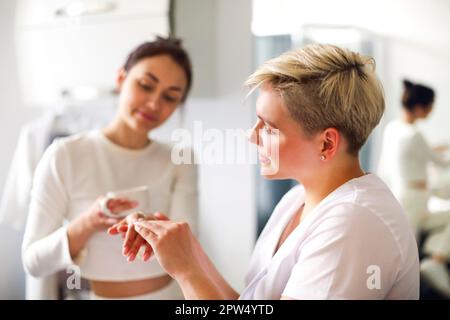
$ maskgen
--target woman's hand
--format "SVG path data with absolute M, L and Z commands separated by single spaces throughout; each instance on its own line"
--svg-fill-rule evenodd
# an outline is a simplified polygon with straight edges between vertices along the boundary
M 84 248 L 85 244 L 88 240 L 95 232 L 104 230 L 119 222 L 121 218 L 109 217 L 100 211 L 100 203 L 104 197 L 98 197 L 91 207 L 75 219 L 70 222 L 67 228 L 67 233 L 69 241 L 69 247 L 72 258 L 76 256 L 82 248 Z M 132 201 L 124 198 L 110 199 L 107 204 L 108 209 L 113 213 L 119 213 L 134 208 L 139 204 L 135 201 Z
M 112 235 L 120 234 L 124 240 L 123 245 L 123 253 L 127 258 L 128 262 L 134 261 L 141 247 L 144 246 L 145 250 L 142 258 L 145 262 L 150 258 L 153 252 L 152 248 L 136 231 L 134 227 L 134 223 L 139 221 L 152 220 L 169 220 L 166 216 L 158 212 L 153 215 L 147 215 L 141 212 L 137 212 L 127 216 L 127 217 L 114 225 L 108 229 L 108 233 Z
M 85 213 L 80 216 L 87 230 L 89 230 L 93 233 L 97 231 L 101 231 L 107 229 L 120 221 L 121 217 L 111 217 L 104 214 L 100 209 L 100 203 L 104 197 L 99 197 L 93 204 Z M 110 199 L 106 205 L 109 210 L 114 214 L 118 214 L 121 212 L 129 210 L 135 208 L 139 204 L 135 201 L 132 201 L 125 198 L 117 198 L 115 199 Z
M 137 212 L 132 214 L 131 214 L 119 222 L 115 224 L 108 229 L 108 233 L 111 235 L 115 235 L 120 234 L 124 240 L 122 252 L 127 258 L 128 262 L 134 261 L 142 245 L 146 246 L 145 247 L 145 251 L 143 255 L 143 260 L 146 261 L 151 257 L 152 251 L 151 246 L 147 244 L 145 240 L 136 232 L 133 226 L 134 222 L 147 219 L 156 219 L 151 216 L 145 214 L 141 212 Z
M 440 153 L 444 153 L 448 151 L 450 148 L 450 146 L 446 144 L 447 145 L 442 145 L 434 146 L 432 149 L 436 152 Z
M 209 259 L 187 223 L 170 221 L 167 217 L 160 213 L 157 213 L 153 216 L 158 220 L 141 219 L 134 223 L 134 228 L 137 232 L 151 247 L 158 261 L 168 274 L 176 280 L 180 286 L 186 299 L 236 299 L 239 295 L 225 280 L 220 274 Z
M 201 249 L 195 237 L 192 233 L 188 224 L 184 222 L 176 222 L 168 220 L 141 220 L 134 223 L 134 227 L 137 232 L 152 248 L 154 253 L 160 264 L 166 271 L 170 275 L 175 279 L 180 279 L 189 274 L 194 274 L 203 273 L 201 257 Z

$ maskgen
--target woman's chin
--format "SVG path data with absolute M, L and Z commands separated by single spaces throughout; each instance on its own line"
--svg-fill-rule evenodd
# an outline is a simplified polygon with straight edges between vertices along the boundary
M 152 130 L 158 127 L 158 124 L 156 123 L 151 122 L 147 121 L 137 120 L 138 121 L 134 121 L 134 126 L 133 126 L 135 131 L 140 133 L 142 134 L 146 134 Z
M 271 162 L 267 164 L 263 163 L 260 164 L 260 175 L 267 179 L 280 179 L 279 174 L 279 167 Z

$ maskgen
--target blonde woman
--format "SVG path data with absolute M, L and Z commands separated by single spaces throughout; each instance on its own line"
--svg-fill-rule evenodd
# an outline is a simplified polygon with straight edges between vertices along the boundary
M 245 289 L 240 295 L 227 283 L 210 261 L 186 223 L 170 220 L 159 213 L 155 220 L 141 221 L 131 225 L 150 244 L 156 257 L 163 267 L 180 285 L 186 298 L 197 299 L 419 299 L 419 270 L 417 246 L 403 210 L 387 187 L 376 175 L 362 171 L 358 158 L 358 152 L 384 113 L 384 101 L 382 88 L 375 74 L 373 59 L 330 45 L 312 45 L 304 48 L 288 52 L 263 64 L 246 82 L 251 87 L 260 89 L 256 105 L 257 121 L 252 131 L 251 142 L 256 144 L 260 155 L 262 174 L 269 179 L 294 179 L 301 183 L 286 194 L 277 206 L 256 244 L 247 275 Z
M 47 149 L 36 170 L 31 199 L 30 210 L 23 242 L 23 262 L 26 272 L 36 277 L 42 277 L 75 265 L 79 266 L 82 277 L 90 281 L 91 299 L 172 299 L 183 298 L 180 289 L 154 258 L 147 262 L 139 260 L 132 265 L 122 258 L 121 239 L 108 237 L 106 229 L 118 222 L 118 218 L 105 215 L 103 196 L 109 191 L 128 189 L 140 186 L 149 188 L 149 210 L 166 210 L 173 219 L 180 219 L 195 224 L 197 207 L 197 191 L 196 168 L 191 165 L 174 165 L 171 160 L 171 146 L 149 138 L 152 131 L 165 123 L 174 112 L 187 98 L 192 80 L 191 62 L 188 55 L 178 39 L 158 38 L 151 42 L 143 43 L 130 53 L 122 68 L 118 72 L 116 81 L 119 94 L 117 115 L 104 130 L 96 130 L 57 140 Z M 139 204 L 125 198 L 110 199 L 106 204 L 108 210 L 115 213 L 134 208 Z M 130 222 L 139 217 L 131 215 L 126 219 Z M 136 260 L 136 255 L 130 255 L 128 261 Z M 130 229 L 128 237 L 134 236 Z M 144 254 L 144 261 L 150 257 Z

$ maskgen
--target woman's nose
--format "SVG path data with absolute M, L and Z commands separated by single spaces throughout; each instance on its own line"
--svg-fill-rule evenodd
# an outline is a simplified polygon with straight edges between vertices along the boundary
M 160 105 L 159 100 L 157 95 L 152 95 L 147 101 L 146 105 L 152 110 L 157 111 L 159 109 Z
M 258 124 L 255 124 L 250 130 L 248 134 L 248 138 L 249 142 L 258 145 L 259 143 L 258 126 Z

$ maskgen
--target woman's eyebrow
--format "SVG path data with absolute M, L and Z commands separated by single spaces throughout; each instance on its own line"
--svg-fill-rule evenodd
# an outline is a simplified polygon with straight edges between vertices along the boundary
M 266 123 L 275 128 L 276 128 L 278 127 L 271 122 L 265 119 L 258 115 L 256 116 L 262 121 Z
M 182 88 L 177 86 L 172 86 L 167 89 L 173 91 L 178 91 L 182 92 Z
M 159 83 L 160 82 L 158 77 L 156 77 L 153 73 L 149 72 L 146 72 L 145 75 L 147 76 L 157 83 Z
M 152 73 L 148 71 L 145 74 L 146 76 L 150 78 L 157 83 L 161 82 L 160 81 L 158 77 Z M 167 89 L 173 91 L 178 91 L 182 92 L 183 91 L 181 87 L 177 86 L 171 86 Z

